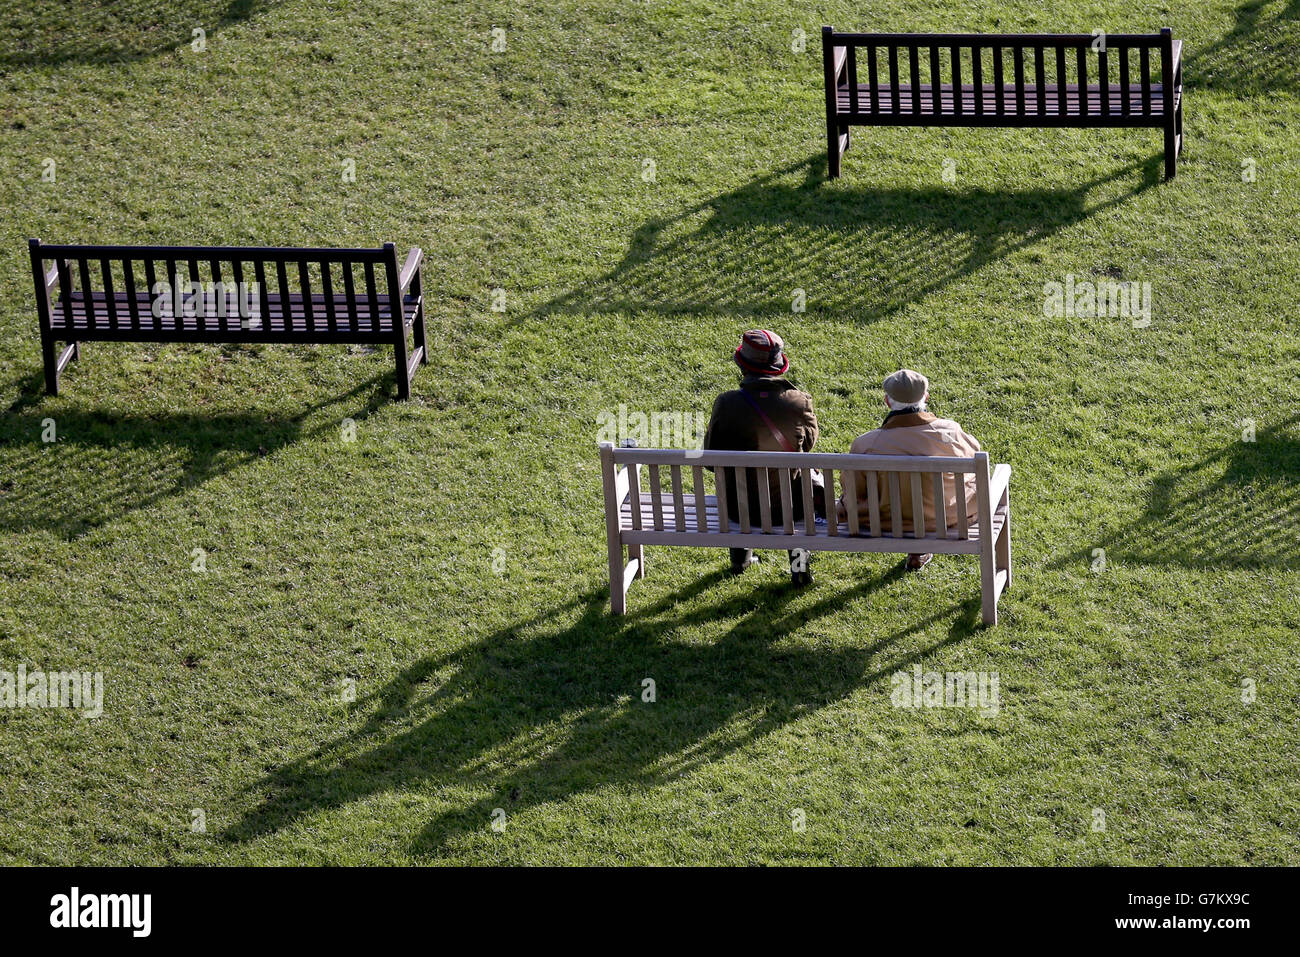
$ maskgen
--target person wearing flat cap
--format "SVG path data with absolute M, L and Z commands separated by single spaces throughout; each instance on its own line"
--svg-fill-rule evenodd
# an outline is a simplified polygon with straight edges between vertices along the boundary
M 768 329 L 745 331 L 733 357 L 741 372 L 740 388 L 720 394 L 714 403 L 703 446 L 707 450 L 811 452 L 819 434 L 811 396 L 799 390 L 784 377 L 790 366 L 781 337 Z M 807 550 L 789 550 L 792 583 L 799 587 L 812 582 Z M 746 476 L 751 525 L 761 526 L 757 469 L 747 469 Z M 772 524 L 784 522 L 778 473 L 773 469 L 769 476 Z M 803 480 L 814 480 L 795 471 L 791 482 L 793 521 L 803 519 Z M 751 549 L 731 548 L 731 573 L 737 574 L 759 561 Z M 739 515 L 734 468 L 726 471 L 726 500 L 730 516 Z
M 850 453 L 857 454 L 969 457 L 980 450 L 980 443 L 952 420 L 940 418 L 927 410 L 929 383 L 923 374 L 903 368 L 886 377 L 883 382 L 887 415 L 879 428 L 858 437 L 851 445 Z M 899 507 L 904 535 L 912 532 L 913 503 L 909 483 L 902 483 Z M 877 473 L 881 523 L 891 521 L 894 507 L 884 473 Z M 869 522 L 866 474 L 854 473 L 860 522 Z M 957 490 L 951 483 L 945 483 L 945 512 L 950 526 L 958 525 Z M 922 508 L 926 527 L 933 527 L 935 512 L 932 484 L 926 483 L 923 488 Z M 974 475 L 967 475 L 963 498 L 969 521 L 974 521 L 976 497 Z M 932 560 L 932 553 L 909 554 L 904 565 L 908 571 L 918 571 Z M 846 519 L 848 506 L 843 495 L 836 505 L 840 522 Z

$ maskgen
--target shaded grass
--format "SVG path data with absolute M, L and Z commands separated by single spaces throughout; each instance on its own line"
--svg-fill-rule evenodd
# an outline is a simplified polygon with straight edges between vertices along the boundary
M 1290 3 L 1198 2 L 1167 15 L 1188 56 L 1187 157 L 1174 184 L 1152 183 L 1157 135 L 1146 131 L 857 131 L 842 180 L 825 183 L 818 54 L 791 52 L 791 31 L 888 23 L 909 29 L 1150 30 L 1164 24 L 1116 4 L 875 5 L 870 24 L 851 5 L 649 4 L 302 3 L 230 6 L 134 6 L 167 43 L 92 5 L 105 47 L 57 42 L 0 58 L 0 535 L 0 667 L 104 670 L 105 717 L 0 709 L 0 860 L 52 863 L 441 862 L 1281 863 L 1295 861 L 1296 549 L 1296 339 L 1297 101 L 1280 65 L 1253 76 L 1246 65 L 1289 37 Z M 720 554 L 655 548 L 624 623 L 606 618 L 595 438 L 600 412 L 701 410 L 734 380 L 727 357 L 739 331 L 762 323 L 787 336 L 798 382 L 815 395 L 826 450 L 841 450 L 879 418 L 878 380 L 901 364 L 931 375 L 935 402 L 1014 468 L 1016 582 L 996 631 L 975 629 L 975 563 L 953 559 L 903 579 L 889 557 L 820 556 L 813 590 L 791 593 L 773 560 L 738 581 L 720 576 Z M 424 245 L 434 362 L 418 375 L 414 402 L 393 404 L 388 355 L 344 348 L 239 348 L 90 344 L 58 399 L 43 398 L 24 240 Z M 997 670 L 1004 704 L 998 716 L 891 707 L 889 675 L 918 662 L 927 670 Z M 1043 317 L 1043 283 L 1070 275 L 1152 282 L 1153 324 Z M 188 47 L 189 18 L 212 24 L 203 54 Z M 507 52 L 490 52 L 491 27 L 507 29 Z

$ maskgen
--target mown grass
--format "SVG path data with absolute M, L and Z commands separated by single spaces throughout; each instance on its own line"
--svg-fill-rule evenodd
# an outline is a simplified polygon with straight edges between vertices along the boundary
M 830 3 L 517 3 L 330 2 L 66 4 L 4 3 L 0 47 L 0 668 L 103 670 L 105 716 L 0 709 L 0 861 L 48 863 L 1295 863 L 1297 856 L 1296 644 L 1300 558 L 1296 222 L 1300 220 L 1300 12 L 1294 0 L 1204 2 L 1140 10 L 1127 3 Z M 787 336 L 797 381 L 815 396 L 826 450 L 841 450 L 879 420 L 878 380 L 901 364 L 931 375 L 935 409 L 958 420 L 1014 471 L 1016 579 L 996 630 L 979 630 L 976 564 L 950 559 L 905 579 L 891 557 L 821 556 L 814 589 L 790 592 L 776 560 L 732 581 L 718 553 L 654 549 L 625 621 L 609 619 L 595 442 L 601 412 L 702 410 L 734 380 L 728 353 L 741 330 L 762 324 Z M 409 404 L 394 404 L 389 354 L 358 349 L 88 345 L 57 399 L 43 398 L 26 237 L 52 241 L 423 245 L 434 357 Z M 826 183 L 817 31 L 824 21 L 846 28 L 1062 31 L 1176 29 L 1187 55 L 1187 150 L 1177 181 L 1160 184 L 1157 132 L 878 130 L 857 133 L 841 180 Z M 1151 282 L 1153 323 L 1044 317 L 1043 285 L 1071 274 Z M 997 671 L 1000 713 L 891 707 L 891 674 L 919 663 L 928 671 Z

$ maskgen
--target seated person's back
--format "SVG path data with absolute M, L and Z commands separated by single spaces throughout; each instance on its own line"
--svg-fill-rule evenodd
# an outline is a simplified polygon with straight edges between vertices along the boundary
M 858 437 L 848 450 L 854 454 L 937 456 L 969 458 L 980 450 L 980 444 L 954 421 L 938 417 L 927 410 L 928 382 L 923 375 L 909 370 L 901 370 L 884 379 L 886 405 L 890 411 L 880 427 Z M 898 506 L 904 534 L 913 532 L 914 507 L 910 482 L 899 482 L 900 502 L 894 503 L 886 473 L 877 473 L 881 527 L 884 534 L 891 533 L 894 507 Z M 944 510 L 949 528 L 958 524 L 958 491 L 949 475 L 944 482 L 945 497 Z M 865 473 L 855 473 L 855 488 L 861 527 L 869 521 L 869 500 Z M 927 479 L 922 484 L 924 532 L 934 528 L 936 511 L 932 483 Z M 975 518 L 976 487 L 973 475 L 966 475 L 961 502 L 971 522 Z M 842 521 L 847 515 L 847 496 L 842 496 L 838 504 L 838 514 Z
M 769 330 L 750 330 L 745 333 L 733 356 L 742 376 L 739 388 L 722 393 L 716 398 L 703 444 L 706 450 L 789 452 L 811 452 L 817 440 L 818 426 L 810 397 L 784 378 L 790 364 L 781 337 Z M 762 528 L 761 509 L 757 469 L 745 469 L 750 527 Z M 774 527 L 784 521 L 779 473 L 775 468 L 769 472 L 770 517 Z M 797 470 L 791 473 L 792 521 L 803 520 L 803 482 L 811 479 Z M 739 514 L 735 468 L 725 468 L 726 504 L 733 522 Z M 792 578 L 801 585 L 811 581 L 806 554 L 798 559 L 792 551 Z M 751 549 L 731 548 L 732 571 L 741 571 L 755 560 Z

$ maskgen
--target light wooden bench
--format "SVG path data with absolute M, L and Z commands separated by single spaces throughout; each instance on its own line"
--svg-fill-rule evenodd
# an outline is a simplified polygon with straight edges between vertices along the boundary
M 998 599 L 1011 581 L 1009 483 L 1011 467 L 1001 463 L 991 470 L 987 452 L 969 458 L 768 452 L 703 451 L 625 448 L 600 443 L 607 533 L 612 613 L 625 614 L 627 592 L 633 580 L 645 576 L 645 545 L 790 549 L 845 552 L 971 554 L 980 557 L 983 622 L 996 625 Z M 906 487 L 913 502 L 921 501 L 924 481 L 932 489 L 962 487 L 968 474 L 976 476 L 977 510 L 975 517 L 960 508 L 949 527 L 944 495 L 935 495 L 936 513 L 928 528 L 923 520 L 910 534 L 903 531 L 907 517 L 899 506 L 889 509 L 888 528 L 882 528 L 878 486 L 884 480 L 891 503 L 901 503 L 900 489 Z M 850 507 L 846 522 L 836 522 L 832 505 L 828 522 L 818 523 L 814 517 L 811 483 L 803 482 L 803 518 L 793 519 L 791 472 L 810 468 L 823 469 L 827 502 L 834 503 L 837 476 L 848 503 L 856 504 L 855 472 L 866 472 L 869 520 L 862 524 L 857 507 Z M 760 525 L 752 528 L 745 470 L 758 469 Z M 738 516 L 729 516 L 725 491 L 727 470 L 735 467 Z M 774 526 L 769 473 L 775 469 L 779 481 L 781 521 Z M 709 466 L 719 469 L 714 480 L 719 494 L 709 494 L 706 477 Z

